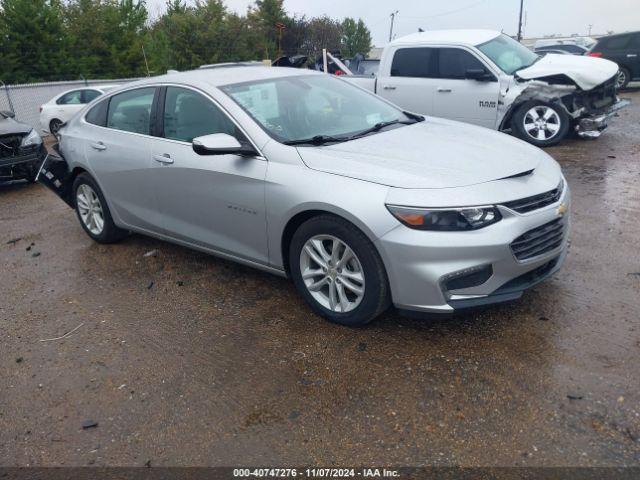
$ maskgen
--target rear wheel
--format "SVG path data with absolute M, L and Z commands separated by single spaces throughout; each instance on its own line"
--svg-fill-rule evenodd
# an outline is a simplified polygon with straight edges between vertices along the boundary
M 616 86 L 618 90 L 625 89 L 628 85 L 631 79 L 631 75 L 628 69 L 624 67 L 620 67 L 617 77 L 616 82 Z
M 512 126 L 513 130 L 518 137 L 530 143 L 539 147 L 548 147 L 556 144 L 566 137 L 569 130 L 570 121 L 568 114 L 560 107 L 549 103 L 538 101 L 530 101 L 519 107 L 515 113 L 512 120 Z
M 342 218 L 331 215 L 321 215 L 304 222 L 294 234 L 290 245 L 289 258 L 290 273 L 296 288 L 316 313 L 333 322 L 350 326 L 360 326 L 368 323 L 390 306 L 390 296 L 387 278 L 383 263 L 373 244 L 357 227 Z
M 52 135 L 56 136 L 63 123 L 61 120 L 57 119 L 52 119 L 50 122 L 49 126 L 49 130 Z
M 115 225 L 111 216 L 108 206 L 100 189 L 91 176 L 86 173 L 81 173 L 75 180 L 73 186 L 74 197 L 77 216 L 85 232 L 94 240 L 99 243 L 113 243 L 119 241 L 127 235 L 127 231 L 119 228 Z

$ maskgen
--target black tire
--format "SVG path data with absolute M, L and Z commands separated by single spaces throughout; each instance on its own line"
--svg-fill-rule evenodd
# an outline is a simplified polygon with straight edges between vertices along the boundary
M 114 243 L 122 239 L 128 235 L 128 231 L 119 228 L 114 223 L 104 196 L 99 187 L 92 177 L 87 173 L 82 173 L 76 177 L 72 186 L 73 198 L 76 214 L 79 221 L 85 232 L 96 242 L 105 244 Z M 97 196 L 102 209 L 103 225 L 102 229 L 99 233 L 91 232 L 83 220 L 78 205 L 78 191 L 83 184 L 89 186 Z
M 50 122 L 49 126 L 49 130 L 50 132 L 53 136 L 57 136 L 57 134 L 59 130 L 63 123 L 61 120 L 57 119 L 52 119 Z
M 511 121 L 512 130 L 516 136 L 525 141 L 539 147 L 547 147 L 555 145 L 561 141 L 567 136 L 570 126 L 570 118 L 564 109 L 557 105 L 537 100 L 533 100 L 523 104 L 516 110 Z M 559 125 L 558 130 L 552 135 L 545 139 L 541 139 L 537 138 L 536 134 L 538 130 L 527 131 L 525 127 L 525 117 L 533 108 L 541 112 L 550 109 L 555 113 L 550 122 Z M 531 119 L 529 116 L 527 120 Z
M 389 287 L 384 265 L 375 247 L 362 231 L 349 222 L 339 217 L 327 213 L 308 220 L 301 225 L 294 234 L 291 241 L 289 251 L 289 268 L 292 279 L 298 291 L 316 313 L 332 322 L 348 326 L 361 326 L 370 322 L 387 309 L 391 302 Z M 360 303 L 352 310 L 345 312 L 336 312 L 320 304 L 312 295 L 308 289 L 302 277 L 301 266 L 301 253 L 307 241 L 317 235 L 329 235 L 335 237 L 351 248 L 360 262 L 365 282 L 364 291 Z
M 624 67 L 620 67 L 618 72 L 617 83 L 616 85 L 618 90 L 626 89 L 628 85 L 631 80 L 631 74 L 628 69 Z

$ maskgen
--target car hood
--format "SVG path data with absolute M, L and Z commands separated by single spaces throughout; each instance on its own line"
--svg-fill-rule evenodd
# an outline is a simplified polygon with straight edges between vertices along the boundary
M 617 73 L 619 67 L 615 63 L 605 59 L 586 56 L 547 54 L 542 57 L 532 65 L 528 67 L 517 71 L 516 74 L 519 78 L 527 80 L 539 79 L 543 80 L 546 77 L 558 75 L 565 75 L 577 84 L 582 90 L 590 90 L 610 79 Z
M 298 147 L 298 151 L 304 163 L 311 169 L 399 188 L 449 188 L 478 184 L 519 174 L 536 168 L 541 161 L 549 157 L 543 151 L 507 135 L 489 129 L 443 119 L 427 118 L 426 121 L 385 131 L 358 139 L 329 146 L 315 147 Z
M 23 135 L 29 133 L 32 129 L 32 127 L 23 123 L 18 122 L 11 118 L 6 118 L 0 115 L 0 135 L 17 135 L 15 134 Z

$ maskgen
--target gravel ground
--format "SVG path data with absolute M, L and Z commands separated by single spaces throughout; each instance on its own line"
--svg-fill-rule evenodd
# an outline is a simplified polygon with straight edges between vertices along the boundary
M 634 100 L 598 141 L 571 140 L 548 151 L 561 163 L 573 192 L 572 245 L 564 270 L 516 302 L 452 318 L 406 319 L 391 311 L 364 330 L 334 326 L 313 315 L 286 280 L 173 245 L 135 235 L 114 246 L 95 245 L 81 229 L 72 211 L 41 185 L 16 184 L 0 186 L 0 466 L 109 465 L 315 465 L 611 466 L 640 465 L 640 222 L 640 92 L 626 94 Z M 67 338 L 41 342 L 73 331 Z

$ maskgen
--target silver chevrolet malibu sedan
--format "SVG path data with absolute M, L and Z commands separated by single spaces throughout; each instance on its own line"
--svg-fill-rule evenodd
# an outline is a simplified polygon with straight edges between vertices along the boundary
M 135 231 L 289 277 L 313 310 L 327 319 L 345 325 L 363 325 L 383 312 L 392 304 L 400 310 L 443 313 L 520 298 L 523 291 L 559 270 L 567 253 L 569 190 L 558 165 L 548 154 L 519 140 L 491 130 L 403 111 L 394 105 L 336 77 L 310 71 L 262 67 L 231 67 L 170 74 L 132 83 L 95 100 L 60 130 L 58 154 L 47 157 L 38 178 L 75 209 L 82 228 L 96 242 L 111 243 Z

